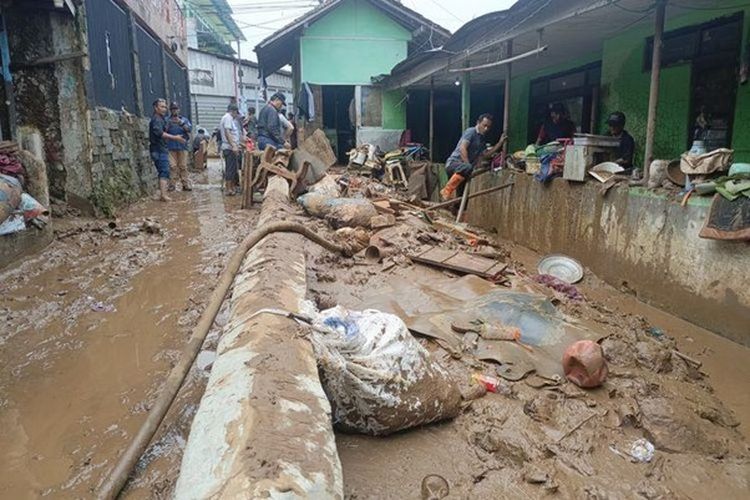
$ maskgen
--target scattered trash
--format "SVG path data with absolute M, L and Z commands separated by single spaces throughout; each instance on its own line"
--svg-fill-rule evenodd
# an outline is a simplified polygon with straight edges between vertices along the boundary
M 116 312 L 116 309 L 114 305 L 106 303 L 102 301 L 96 301 L 94 297 L 88 296 L 86 298 L 92 311 L 99 312 Z
M 576 260 L 561 254 L 551 254 L 541 259 L 538 264 L 538 273 L 544 275 L 551 275 L 569 284 L 574 284 L 580 281 L 584 275 L 583 266 Z
M 618 164 L 613 162 L 605 162 L 597 165 L 590 169 L 588 173 L 593 177 L 599 181 L 603 183 L 609 180 L 617 174 L 623 172 L 624 168 Z
M 380 229 L 394 226 L 396 223 L 396 219 L 394 215 L 388 214 L 381 214 L 371 218 L 370 223 L 370 227 L 373 229 Z
M 454 417 L 460 412 L 461 395 L 450 375 L 412 336 L 403 321 L 396 316 L 373 310 L 359 312 L 337 307 L 319 313 L 313 322 L 313 331 L 310 337 L 317 357 L 324 387 L 332 406 L 334 424 L 345 431 L 377 435 L 385 435 L 404 429 Z
M 655 449 L 654 445 L 646 439 L 638 439 L 632 444 L 630 452 L 630 456 L 637 462 L 646 463 L 650 462 L 654 458 Z
M 608 374 L 608 367 L 601 346 L 596 342 L 589 340 L 582 340 L 574 343 L 565 350 L 562 363 L 565 375 L 567 379 L 582 388 L 593 388 L 602 385 L 606 379 Z
M 498 393 L 506 396 L 512 394 L 511 388 L 501 380 L 492 376 L 477 373 L 472 375 L 472 380 L 485 388 L 487 392 Z
M 145 232 L 149 234 L 161 234 L 162 229 L 159 223 L 151 219 L 146 219 L 142 224 L 140 229 Z
M 648 334 L 652 337 L 658 340 L 662 340 L 665 336 L 666 335 L 663 329 L 656 327 L 650 327 L 647 331 Z
M 541 274 L 534 276 L 533 280 L 563 294 L 570 299 L 579 301 L 584 300 L 584 297 L 575 286 L 568 283 L 554 276 L 547 274 Z
M 446 479 L 439 475 L 433 475 L 429 475 L 423 478 L 421 485 L 421 500 L 439 500 L 448 497 L 450 493 L 449 484 Z

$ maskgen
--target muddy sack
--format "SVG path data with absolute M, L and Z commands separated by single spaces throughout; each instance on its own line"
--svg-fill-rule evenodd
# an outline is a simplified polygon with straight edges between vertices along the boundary
M 385 435 L 405 429 L 454 417 L 459 414 L 461 398 L 458 388 L 445 369 L 413 337 L 402 320 L 396 316 L 375 310 L 351 311 L 337 307 L 319 313 L 314 320 L 311 340 L 315 351 L 324 389 L 332 406 L 334 425 L 342 431 L 375 435 Z
M 357 198 L 332 198 L 316 193 L 308 193 L 298 198 L 298 201 L 303 207 L 308 214 L 325 219 L 335 230 L 344 227 L 369 227 L 371 218 L 378 215 L 376 208 L 369 200 Z

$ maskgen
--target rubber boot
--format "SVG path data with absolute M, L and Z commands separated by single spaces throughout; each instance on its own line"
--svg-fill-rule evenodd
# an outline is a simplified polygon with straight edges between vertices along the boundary
M 167 179 L 159 179 L 160 198 L 160 201 L 165 201 L 163 202 L 171 201 L 171 199 L 167 194 L 167 193 L 169 189 L 169 180 Z
M 440 192 L 441 197 L 445 202 L 453 198 L 456 190 L 465 179 L 464 177 L 459 174 L 453 174 L 444 188 Z

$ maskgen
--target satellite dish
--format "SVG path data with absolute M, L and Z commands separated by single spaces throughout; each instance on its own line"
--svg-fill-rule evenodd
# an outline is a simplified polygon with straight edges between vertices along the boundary
M 177 42 L 173 41 L 171 43 L 171 48 L 173 52 L 177 52 L 178 48 L 178 46 Z

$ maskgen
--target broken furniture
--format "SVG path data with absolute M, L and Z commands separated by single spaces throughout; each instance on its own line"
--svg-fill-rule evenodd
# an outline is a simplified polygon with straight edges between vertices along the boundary
M 302 168 L 296 172 L 292 172 L 287 168 L 289 164 L 293 151 L 283 149 L 277 150 L 271 146 L 267 146 L 265 150 L 261 155 L 256 169 L 254 166 L 255 159 L 250 159 L 250 169 L 245 177 L 248 180 L 243 183 L 244 196 L 243 194 L 243 207 L 247 203 L 248 207 L 252 205 L 252 194 L 253 190 L 266 185 L 269 174 L 277 175 L 289 181 L 290 185 L 290 194 L 294 197 L 297 193 L 295 191 L 300 183 L 306 176 L 310 163 L 306 161 L 302 163 Z M 254 154 L 249 156 L 255 157 L 257 155 Z M 252 170 L 255 169 L 254 176 Z

